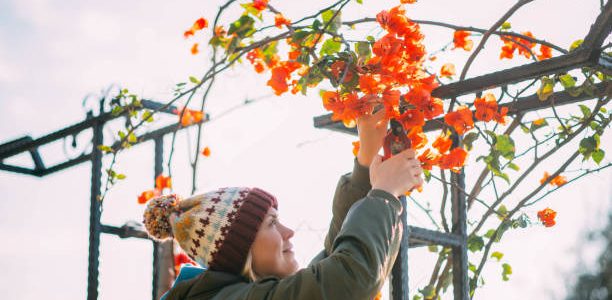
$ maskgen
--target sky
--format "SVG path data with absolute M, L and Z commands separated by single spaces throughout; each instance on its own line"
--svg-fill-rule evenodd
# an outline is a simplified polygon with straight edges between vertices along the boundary
M 0 0 L 0 144 L 27 135 L 36 138 L 83 120 L 87 111 L 96 107 L 97 99 L 111 86 L 127 88 L 143 97 L 163 102 L 170 99 L 173 85 L 203 73 L 207 66 L 210 50 L 193 57 L 189 52 L 191 41 L 185 41 L 182 34 L 199 16 L 212 19 L 221 1 L 99 1 Z M 222 186 L 257 186 L 270 191 L 280 199 L 280 219 L 296 230 L 294 242 L 299 262 L 304 266 L 321 248 L 330 216 L 330 202 L 339 175 L 349 171 L 353 162 L 351 142 L 357 138 L 343 134 L 314 128 L 312 118 L 325 113 L 316 92 L 307 97 L 288 95 L 276 97 L 266 83 L 266 76 L 257 75 L 247 63 L 229 70 L 218 80 L 210 95 L 207 110 L 212 120 L 204 129 L 202 145 L 211 147 L 212 156 L 201 160 L 198 170 L 198 193 Z M 9 299 L 83 299 L 86 294 L 90 179 L 91 165 L 85 163 L 70 169 L 41 178 L 0 171 L 0 189 L 4 198 L 0 203 L 0 241 L 0 293 Z M 605 225 L 612 198 L 610 187 L 612 173 L 606 170 L 562 189 L 542 202 L 525 210 L 531 216 L 548 205 L 558 210 L 557 226 L 550 228 L 536 226 L 508 232 L 497 250 L 504 252 L 504 260 L 514 267 L 510 282 L 501 281 L 501 263 L 489 262 L 484 272 L 486 283 L 477 293 L 477 299 L 560 299 L 575 276 L 575 270 L 593 267 L 602 244 L 586 241 L 584 235 Z M 151 294 L 151 242 L 102 235 L 100 252 L 100 299 L 148 299 Z M 538 0 L 516 13 L 510 20 L 517 31 L 531 30 L 536 36 L 565 47 L 585 35 L 598 12 L 600 0 Z M 143 207 L 135 202 L 139 192 L 151 188 L 153 175 L 153 143 L 145 143 L 123 153 L 117 167 L 128 177 L 110 191 L 104 205 L 102 223 L 119 226 L 130 220 L 141 221 Z M 422 1 L 407 8 L 409 17 L 486 28 L 495 22 L 515 1 L 506 0 Z M 193 129 L 177 135 L 172 173 L 175 192 L 187 196 L 191 192 L 190 150 L 195 142 Z M 422 248 L 409 251 L 411 295 L 428 281 L 435 256 Z M 49 165 L 87 150 L 90 132 L 77 136 L 77 147 L 73 149 L 68 142 L 41 148 L 43 159 Z M 484 56 L 477 59 L 467 77 L 514 66 L 518 62 L 498 61 L 499 40 L 492 38 Z M 364 1 L 364 5 L 349 4 L 343 19 L 357 19 L 396 5 L 398 1 Z M 297 19 L 306 12 L 316 12 L 312 2 L 290 0 L 272 4 L 290 19 Z M 426 48 L 434 51 L 452 40 L 452 31 L 423 26 Z M 432 228 L 426 216 L 413 206 L 409 211 L 409 224 Z M 423 205 L 439 203 L 439 190 L 427 189 L 415 197 Z M 439 59 L 438 65 L 450 60 L 458 66 L 468 58 L 467 52 L 455 51 Z M 28 156 L 10 158 L 6 162 L 29 166 Z M 107 142 L 120 125 L 113 122 L 105 130 Z M 357 34 L 380 34 L 378 29 L 359 28 Z M 611 146 L 609 133 L 602 138 L 602 145 Z M 261 99 L 247 106 L 240 105 L 246 99 Z M 217 119 L 224 112 L 235 106 L 241 107 Z M 166 137 L 166 162 L 171 140 Z M 542 167 L 551 168 L 562 162 L 555 161 Z

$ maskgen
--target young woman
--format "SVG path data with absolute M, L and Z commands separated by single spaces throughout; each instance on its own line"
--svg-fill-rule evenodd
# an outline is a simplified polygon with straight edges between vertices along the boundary
M 158 239 L 174 237 L 186 253 L 207 270 L 195 278 L 177 283 L 169 292 L 166 299 L 268 299 L 272 300 L 361 299 L 372 299 L 381 288 L 392 267 L 399 249 L 399 242 L 402 234 L 399 216 L 402 206 L 396 197 L 422 183 L 420 164 L 412 150 L 406 150 L 384 161 L 378 154 L 387 130 L 388 121 L 384 119 L 383 111 L 361 117 L 358 121 L 360 147 L 352 173 L 341 176 L 332 205 L 333 217 L 325 240 L 324 249 L 306 268 L 299 270 L 290 240 L 295 232 L 278 222 L 277 200 L 267 192 L 256 188 L 225 188 L 181 200 L 175 195 L 165 196 L 151 200 L 144 214 L 144 223 L 151 236 Z

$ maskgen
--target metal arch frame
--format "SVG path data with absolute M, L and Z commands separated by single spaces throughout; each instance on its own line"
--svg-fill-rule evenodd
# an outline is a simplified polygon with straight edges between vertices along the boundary
M 88 161 L 92 162 L 91 179 L 88 269 L 87 300 L 94 300 L 98 298 L 99 256 L 100 237 L 102 233 L 115 235 L 121 238 L 137 238 L 151 240 L 153 245 L 153 265 L 152 296 L 153 300 L 159 299 L 165 287 L 169 287 L 169 283 L 160 282 L 161 279 L 170 277 L 164 271 L 171 272 L 169 266 L 173 265 L 172 248 L 172 241 L 160 243 L 150 239 L 146 232 L 142 230 L 138 224 L 126 224 L 121 227 L 117 227 L 101 224 L 101 204 L 98 199 L 101 194 L 102 180 L 102 159 L 104 155 L 97 147 L 103 144 L 103 129 L 106 123 L 115 119 L 124 117 L 125 113 L 116 116 L 109 112 L 104 112 L 101 105 L 99 115 L 94 117 L 92 112 L 88 113 L 85 120 L 73 125 L 36 139 L 26 136 L 0 145 L 0 170 L 41 177 L 75 166 Z M 39 147 L 76 135 L 90 128 L 93 132 L 92 142 L 93 146 L 91 152 L 84 154 L 49 167 L 46 167 L 40 154 Z M 187 127 L 175 123 L 141 135 L 137 137 L 137 144 L 152 140 L 155 142 L 154 173 L 153 179 L 163 171 L 163 140 L 164 136 Z M 29 168 L 3 163 L 5 159 L 24 153 L 30 153 L 35 168 Z M 170 106 L 165 108 L 163 104 L 148 100 L 141 100 L 143 107 L 149 109 L 171 114 L 175 114 L 176 107 Z M 111 146 L 117 150 L 122 145 L 118 142 Z M 202 122 L 209 121 L 207 115 Z
M 612 29 L 612 4 L 608 1 L 591 27 L 582 45 L 570 53 L 549 59 L 491 73 L 441 86 L 432 91 L 432 96 L 444 99 L 450 99 L 496 87 L 500 87 L 551 74 L 563 72 L 582 67 L 592 67 L 608 75 L 612 74 L 612 58 L 601 50 L 603 41 L 609 36 Z M 462 168 L 460 173 L 451 173 L 451 200 L 452 222 L 451 234 L 408 225 L 406 214 L 406 197 L 400 199 L 404 208 L 401 218 L 404 225 L 404 234 L 400 248 L 400 252 L 393 267 L 390 288 L 391 300 L 409 300 L 408 277 L 408 248 L 429 245 L 440 245 L 452 248 L 454 300 L 470 300 L 469 289 L 467 247 L 467 207 L 465 189 L 465 174 Z M 612 81 L 596 84 L 593 95 L 582 94 L 576 97 L 570 95 L 566 92 L 557 92 L 552 95 L 555 100 L 554 106 L 564 105 L 612 94 Z M 516 115 L 550 107 L 549 103 L 540 101 L 536 95 L 520 98 L 512 103 L 501 105 L 508 107 L 508 115 Z M 356 128 L 346 128 L 341 121 L 332 121 L 332 113 L 314 117 L 314 127 L 332 130 L 357 136 Z M 440 130 L 444 123 L 442 118 L 427 121 L 423 128 L 424 132 Z

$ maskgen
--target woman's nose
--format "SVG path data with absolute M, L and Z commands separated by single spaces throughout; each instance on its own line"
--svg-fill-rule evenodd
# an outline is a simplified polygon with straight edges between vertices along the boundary
M 291 229 L 283 225 L 281 225 L 282 229 L 282 235 L 285 241 L 293 237 L 294 235 L 294 231 Z

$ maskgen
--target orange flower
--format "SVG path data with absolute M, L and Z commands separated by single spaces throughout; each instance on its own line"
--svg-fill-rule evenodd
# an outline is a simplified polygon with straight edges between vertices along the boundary
M 424 115 L 420 110 L 412 109 L 410 109 L 405 112 L 396 118 L 403 125 L 406 130 L 410 130 L 414 127 L 421 127 L 425 124 Z
M 502 59 L 506 58 L 508 59 L 512 59 L 517 46 L 514 42 L 511 37 L 500 36 L 500 38 L 504 43 L 504 44 L 501 49 L 501 52 L 499 58 Z
M 558 175 L 550 181 L 550 184 L 555 185 L 559 187 L 567 183 L 567 179 L 564 176 Z
M 487 122 L 492 120 L 497 112 L 498 106 L 495 97 L 492 93 L 487 93 L 481 98 L 476 98 L 474 102 L 475 110 L 476 108 L 475 117 L 476 119 Z
M 192 29 L 196 30 L 200 30 L 204 28 L 208 27 L 208 22 L 207 20 L 203 18 L 199 18 L 199 19 L 195 21 L 192 27 Z
M 214 35 L 220 37 L 220 36 L 224 36 L 227 33 L 223 27 L 224 26 L 219 25 L 215 27 L 214 31 Z
M 535 45 L 535 44 L 525 39 L 518 38 L 517 41 L 520 45 L 523 45 L 517 47 L 519 55 L 523 55 L 526 58 L 531 58 L 531 54 L 530 51 Z M 534 38 L 533 34 L 528 31 L 521 33 L 525 36 L 532 38 Z
M 541 118 L 534 120 L 532 123 L 537 126 L 542 125 L 544 123 L 545 119 L 544 118 Z
M 157 176 L 155 182 L 156 182 L 155 187 L 156 189 L 161 191 L 162 190 L 166 188 L 171 188 L 172 186 L 172 182 L 171 178 L 167 176 L 164 176 L 161 174 Z
M 440 74 L 441 77 L 452 77 L 454 74 L 455 76 L 455 68 L 454 64 L 450 63 L 446 63 L 441 67 Z
M 184 32 L 184 37 L 187 38 L 194 35 L 197 31 L 201 30 L 204 28 L 208 27 L 208 22 L 207 20 L 203 18 L 198 18 L 200 19 L 196 20 L 190 29 Z
M 264 10 L 267 6 L 269 0 L 253 0 L 253 5 L 252 3 L 253 8 L 254 8 L 260 11 Z
M 190 29 L 190 30 L 185 31 L 184 34 L 184 38 L 189 38 L 189 37 L 194 35 L 194 31 Z
M 423 87 L 419 86 L 410 90 L 405 96 L 407 102 L 413 105 L 424 113 L 425 118 L 429 120 L 443 113 L 443 103 L 441 99 L 437 98 L 431 97 L 431 91 L 429 91 Z
M 183 127 L 188 126 L 192 124 L 201 122 L 203 120 L 203 116 L 204 116 L 202 111 L 193 110 L 185 108 L 180 111 L 175 111 L 175 112 L 180 118 L 180 122 Z
M 155 190 L 148 190 L 143 192 L 142 192 L 140 196 L 138 198 L 138 202 L 139 204 L 143 204 L 147 203 L 147 201 L 154 197 L 159 195 L 159 191 Z
M 209 157 L 211 153 L 210 149 L 209 147 L 205 147 L 202 152 L 202 155 L 206 157 Z
M 440 154 L 442 154 L 448 151 L 452 145 L 452 141 L 449 136 L 443 133 L 436 139 L 432 145 L 432 147 L 436 148 Z
M 467 38 L 471 35 L 468 31 L 464 31 L 458 30 L 454 32 L 454 39 L 453 37 L 454 48 L 452 49 L 461 48 L 465 50 L 465 51 L 469 51 L 472 49 L 473 45 L 473 41 Z
M 508 111 L 508 107 L 504 106 L 505 107 L 501 107 L 498 112 L 496 112 L 494 116 L 494 120 L 498 123 L 504 125 L 506 124 L 506 116 Z
M 548 59 L 552 57 L 552 49 L 549 47 L 544 45 L 540 45 L 540 53 L 541 54 L 537 55 L 538 60 L 543 60 Z
M 351 68 L 346 68 L 346 63 L 343 61 L 339 60 L 335 62 L 330 66 L 330 68 L 331 72 L 337 81 L 338 81 L 342 78 L 340 78 L 345 70 L 346 69 L 346 74 L 345 72 L 343 83 L 345 83 L 350 82 L 353 78 L 353 72 L 349 69 Z
M 199 52 L 198 47 L 198 43 L 194 43 L 191 49 L 191 54 L 194 55 L 198 54 Z
M 567 183 L 566 177 L 559 175 L 555 177 L 548 183 L 551 185 L 555 185 L 559 187 Z M 544 184 L 548 179 L 550 176 L 548 172 L 544 172 L 543 178 L 541 179 L 540 180 L 540 184 Z
M 411 129 L 407 135 L 411 142 L 411 145 L 413 149 L 418 149 L 422 148 L 427 145 L 427 137 L 423 132 L 422 127 L 418 126 L 416 126 Z
M 436 154 L 429 149 L 426 149 L 418 158 L 421 163 L 422 168 L 427 170 L 431 170 L 433 166 L 438 164 L 441 158 L 441 156 Z
M 464 166 L 467 155 L 467 152 L 462 148 L 454 148 L 446 155 L 442 155 L 440 162 L 440 169 L 449 169 L 454 172 L 459 172 L 460 168 Z
M 473 128 L 474 124 L 473 120 L 472 113 L 467 107 L 461 105 L 456 111 L 448 113 L 445 115 L 444 119 L 447 124 L 453 127 L 458 134 L 462 135 L 466 132 Z
M 291 21 L 288 19 L 284 18 L 284 17 L 282 14 L 278 13 L 275 17 L 275 26 L 279 28 L 282 28 L 283 25 L 287 25 L 287 26 L 291 25 Z
M 358 156 L 357 155 L 359 151 L 360 146 L 360 142 L 358 141 L 354 141 L 353 143 L 352 141 L 353 148 L 353 152 L 354 156 Z
M 267 83 L 267 85 L 271 86 L 275 92 L 276 95 L 280 95 L 287 91 L 288 91 L 288 86 L 287 81 L 290 77 L 290 75 L 285 68 L 281 67 L 276 67 L 272 69 L 272 75 L 271 79 Z
M 361 91 L 365 94 L 377 94 L 382 92 L 385 88 L 384 84 L 381 83 L 381 79 L 380 75 L 376 74 L 366 74 L 359 77 L 359 87 Z
M 417 0 L 400 0 L 400 3 L 405 4 L 412 4 L 417 2 Z M 380 292 L 379 293 L 380 295 Z
M 551 227 L 555 225 L 556 223 L 554 219 L 555 219 L 557 212 L 549 208 L 547 208 L 543 210 L 537 212 L 538 219 L 542 222 L 545 227 Z

